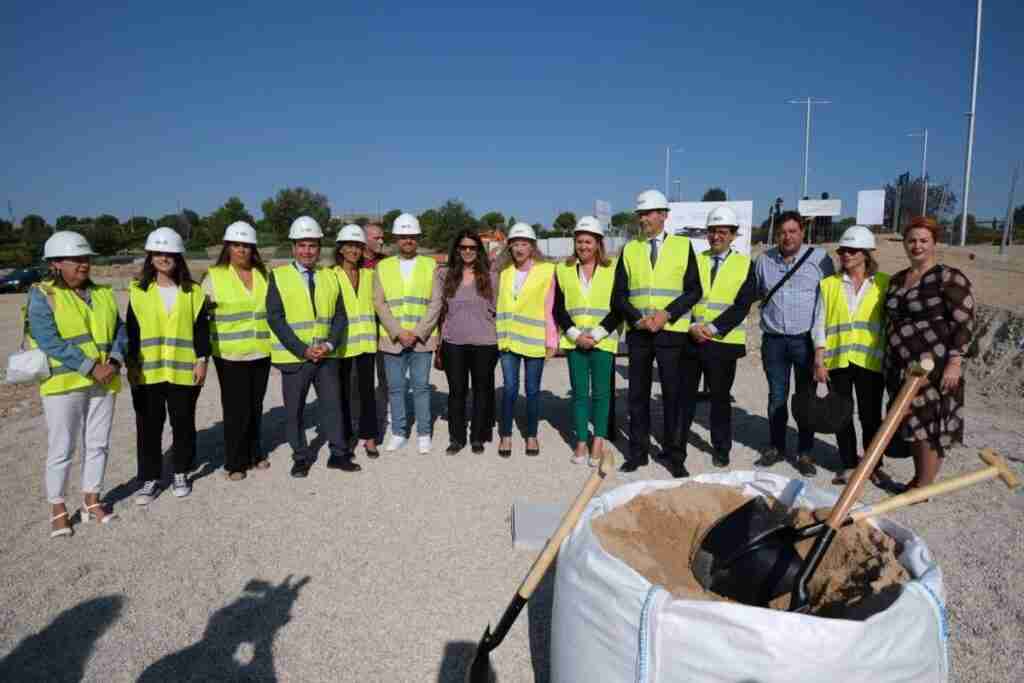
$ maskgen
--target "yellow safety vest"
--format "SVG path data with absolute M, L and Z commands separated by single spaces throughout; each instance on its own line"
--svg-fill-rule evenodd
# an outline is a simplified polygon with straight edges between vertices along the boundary
M 883 330 L 884 300 L 890 278 L 888 274 L 876 273 L 861 301 L 853 320 L 851 321 L 841 273 L 824 278 L 820 284 L 826 328 L 824 363 L 827 369 L 845 368 L 852 364 L 877 372 L 881 371 L 885 342 Z
M 403 330 L 413 330 L 425 316 L 431 298 L 434 272 L 437 264 L 434 259 L 423 256 L 416 256 L 412 276 L 407 282 L 402 276 L 398 256 L 393 256 L 381 260 L 377 266 L 379 278 L 384 291 L 385 300 L 393 317 L 397 319 Z M 380 335 L 386 338 L 392 338 L 384 326 L 380 324 Z
M 335 313 L 340 289 L 338 279 L 332 269 L 317 266 L 314 273 L 316 308 L 315 314 L 306 278 L 292 263 L 272 269 L 272 273 L 285 313 L 286 322 L 298 338 L 307 346 L 326 341 L 330 331 L 330 325 Z M 277 364 L 302 363 L 306 359 L 293 355 L 276 337 L 272 335 L 271 362 Z
M 556 267 L 550 263 L 534 263 L 517 298 L 514 294 L 516 268 L 509 264 L 500 275 L 496 319 L 497 336 L 499 350 L 513 352 L 527 357 L 540 358 L 546 356 L 546 296 Z
M 93 284 L 90 289 L 91 304 L 88 304 L 71 289 L 56 286 L 51 279 L 35 285 L 50 301 L 57 330 L 64 341 L 74 345 L 88 358 L 100 363 L 107 362 L 117 327 L 118 313 L 117 303 L 112 288 Z M 97 385 L 94 379 L 80 374 L 77 368 L 67 367 L 48 356 L 51 376 L 40 384 L 40 394 L 45 396 L 64 393 Z M 109 391 L 116 392 L 120 390 L 120 378 L 116 375 L 108 385 L 100 385 Z M 39 348 L 30 331 L 27 337 L 31 348 Z M 27 308 L 25 324 L 27 328 Z
M 750 258 L 737 252 L 731 252 L 724 262 L 720 263 L 713 286 L 711 282 L 711 271 L 713 263 L 713 253 L 709 249 L 696 257 L 703 291 L 702 299 L 692 309 L 692 323 L 712 323 L 724 311 L 733 305 L 738 294 L 747 277 L 751 263 Z M 740 323 L 723 337 L 716 337 L 716 341 L 745 346 L 746 337 L 744 324 Z
M 559 263 L 556 269 L 556 277 L 563 294 L 567 311 L 575 326 L 582 332 L 588 332 L 597 327 L 610 311 L 616 264 L 613 260 L 609 266 L 596 265 L 588 292 L 583 291 L 576 264 Z M 618 347 L 618 340 L 613 330 L 608 330 L 609 334 L 597 344 L 597 348 L 614 354 Z M 574 349 L 577 345 L 565 335 L 564 330 L 559 343 L 562 349 Z
M 339 349 L 333 354 L 339 357 L 351 357 L 364 353 L 375 353 L 377 349 L 377 334 L 373 298 L 373 270 L 364 268 L 359 270 L 359 285 L 358 294 L 354 289 L 348 276 L 340 266 L 336 266 L 334 270 L 339 282 L 344 302 L 347 319 L 346 334 Z
M 193 283 L 189 292 L 179 289 L 175 304 L 170 313 L 166 310 L 156 282 L 151 282 L 146 290 L 141 289 L 137 281 L 133 281 L 129 288 L 129 301 L 139 325 L 140 339 L 141 373 L 140 384 L 148 385 L 164 382 L 179 385 L 194 386 L 193 370 L 197 359 L 194 348 L 193 327 L 200 314 L 206 296 L 197 282 Z
M 252 290 L 247 289 L 233 266 L 229 265 L 211 267 L 206 275 L 211 281 L 215 300 L 210 314 L 212 355 L 219 357 L 267 357 L 270 353 L 270 332 L 266 322 L 266 301 L 267 279 L 258 269 L 252 269 Z
M 631 240 L 624 248 L 623 257 L 628 276 L 628 293 L 630 303 L 645 316 L 665 308 L 683 293 L 682 284 L 689 263 L 690 243 L 687 237 L 671 235 L 665 238 L 659 251 L 655 267 L 651 269 L 649 245 L 645 239 Z M 691 315 L 687 314 L 672 323 L 667 323 L 663 329 L 667 331 L 686 333 L 689 328 Z

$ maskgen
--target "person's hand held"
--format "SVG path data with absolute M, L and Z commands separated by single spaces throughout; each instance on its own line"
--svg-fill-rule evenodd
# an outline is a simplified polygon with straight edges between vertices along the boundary
M 663 310 L 658 310 L 652 317 L 650 325 L 650 331 L 656 333 L 661 331 L 667 322 L 669 317 L 667 312 Z
M 307 346 L 303 354 L 304 358 L 316 364 L 319 360 L 318 352 L 316 347 Z
M 91 373 L 96 382 L 102 385 L 108 384 L 112 379 L 115 373 L 115 371 L 112 365 L 108 363 L 96 363 Z
M 204 362 L 197 362 L 194 366 L 193 377 L 195 386 L 203 386 L 207 373 L 207 364 Z
M 547 347 L 545 351 L 545 358 L 549 360 L 555 356 L 557 349 L 551 347 Z
M 828 378 L 828 371 L 823 364 L 816 364 L 814 370 L 814 377 L 815 381 L 819 383 L 823 383 L 827 382 Z
M 956 390 L 959 384 L 961 376 L 961 369 L 959 363 L 949 363 L 944 370 L 941 381 L 941 388 L 943 392 L 951 392 Z

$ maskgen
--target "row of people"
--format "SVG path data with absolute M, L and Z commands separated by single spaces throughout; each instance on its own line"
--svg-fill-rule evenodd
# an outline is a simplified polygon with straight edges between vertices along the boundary
M 83 434 L 85 512 L 103 522 L 113 518 L 98 501 L 121 365 L 127 368 L 137 418 L 139 504 L 151 502 L 159 490 L 162 426 L 169 413 L 174 438 L 174 494 L 186 496 L 195 452 L 195 409 L 210 355 L 217 368 L 224 414 L 225 470 L 234 481 L 270 465 L 260 447 L 262 405 L 271 365 L 280 370 L 293 477 L 306 476 L 315 458 L 306 441 L 302 417 L 310 385 L 315 386 L 329 448 L 328 467 L 357 472 L 352 443 L 361 438 L 368 457 L 377 457 L 377 409 L 373 376 L 384 366 L 392 429 L 384 450 L 399 451 L 408 439 L 404 395 L 412 388 L 419 451 L 431 451 L 429 375 L 434 353 L 449 379 L 449 454 L 461 452 L 468 438 L 474 452 L 483 452 L 498 414 L 500 456 L 510 456 L 513 415 L 521 368 L 526 384 L 526 453 L 538 454 L 539 392 L 544 363 L 560 346 L 567 354 L 573 394 L 576 463 L 598 460 L 608 436 L 617 329 L 629 328 L 629 447 L 622 471 L 634 471 L 649 460 L 652 368 L 657 361 L 662 387 L 665 462 L 675 476 L 686 476 L 686 447 L 701 375 L 710 389 L 712 461 L 727 467 L 732 438 L 730 396 L 738 359 L 745 354 L 744 320 L 753 302 L 761 300 L 762 357 L 769 384 L 769 420 L 772 446 L 757 462 L 766 467 L 784 458 L 790 371 L 800 386 L 831 377 L 836 391 L 857 394 L 865 444 L 880 423 L 882 358 L 886 359 L 887 384 L 896 387 L 907 364 L 927 351 L 948 361 L 907 422 L 902 440 L 912 441 L 918 475 L 911 484 L 929 484 L 945 447 L 962 437 L 960 360 L 970 337 L 973 308 L 969 284 L 960 272 L 935 266 L 934 224 L 925 221 L 906 232 L 912 268 L 891 281 L 902 288 L 886 292 L 887 278 L 872 267 L 873 234 L 861 227 L 847 232 L 840 247 L 841 276 L 832 275 L 832 261 L 822 250 L 804 245 L 800 215 L 784 214 L 779 221 L 778 244 L 755 263 L 731 248 L 739 223 L 726 206 L 708 215 L 709 250 L 697 255 L 686 237 L 669 234 L 665 196 L 654 190 L 641 193 L 636 209 L 644 236 L 627 244 L 619 260 L 606 256 L 601 225 L 587 216 L 576 227 L 574 256 L 553 264 L 540 253 L 531 227 L 517 223 L 494 268 L 478 235 L 466 230 L 453 240 L 446 269 L 418 253 L 419 224 L 406 213 L 393 224 L 398 250 L 394 257 L 377 259 L 379 236 L 348 225 L 339 232 L 333 269 L 319 266 L 323 232 L 313 219 L 302 216 L 290 228 L 294 261 L 269 272 L 259 257 L 254 229 L 245 224 L 229 225 L 220 257 L 199 286 L 191 280 L 180 235 L 161 227 L 148 236 L 142 274 L 130 286 L 126 323 L 122 326 L 112 292 L 89 280 L 90 247 L 80 235 L 58 232 L 45 245 L 52 277 L 30 293 L 27 320 L 30 339 L 49 355 L 53 375 L 40 386 L 49 430 L 47 485 L 54 535 L 71 533 L 63 494 L 77 434 Z M 838 437 L 844 467 L 856 465 L 856 446 L 852 426 Z M 801 431 L 797 469 L 812 475 L 811 436 Z M 916 297 L 931 281 L 948 314 Z M 506 388 L 499 411 L 495 411 L 495 365 L 500 361 Z M 470 420 L 464 414 L 470 379 L 473 387 Z M 353 407 L 359 407 L 359 429 L 352 433 Z M 359 400 L 349 400 L 354 379 Z

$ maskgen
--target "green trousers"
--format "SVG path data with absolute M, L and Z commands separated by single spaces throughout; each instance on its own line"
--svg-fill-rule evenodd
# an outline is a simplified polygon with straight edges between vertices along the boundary
M 568 361 L 573 399 L 574 422 L 577 442 L 587 441 L 589 432 L 589 423 L 593 424 L 595 437 L 606 438 L 607 434 L 611 397 L 612 374 L 614 366 L 614 354 L 596 348 L 588 351 L 575 349 L 568 352 Z

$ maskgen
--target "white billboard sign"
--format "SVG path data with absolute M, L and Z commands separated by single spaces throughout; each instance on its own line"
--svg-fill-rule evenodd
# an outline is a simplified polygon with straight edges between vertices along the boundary
M 828 216 L 835 217 L 841 215 L 841 200 L 835 199 L 827 199 L 823 200 L 799 200 L 798 209 L 801 215 L 805 217 L 823 217 Z
M 709 248 L 706 238 L 706 224 L 707 216 L 713 209 L 724 206 L 732 209 L 735 213 L 739 224 L 738 235 L 731 248 L 746 255 L 750 256 L 753 206 L 752 201 L 728 201 L 724 202 L 673 202 L 669 204 L 670 212 L 665 226 L 675 234 L 684 235 L 690 238 L 697 254 Z
M 858 192 L 857 199 L 857 203 L 856 224 L 865 226 L 882 225 L 884 221 L 885 190 L 864 190 Z

